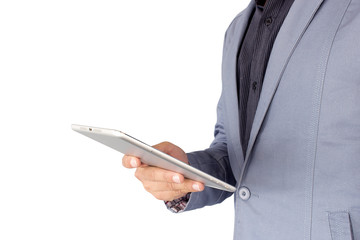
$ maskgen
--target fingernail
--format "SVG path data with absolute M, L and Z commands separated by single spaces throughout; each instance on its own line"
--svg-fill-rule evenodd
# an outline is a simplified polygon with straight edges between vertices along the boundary
M 136 159 L 131 159 L 130 164 L 133 168 L 136 168 L 137 167 L 137 163 Z
M 180 183 L 180 179 L 178 175 L 176 175 L 172 177 L 173 181 L 176 183 Z
M 193 184 L 192 186 L 195 191 L 200 191 L 200 188 L 198 184 Z

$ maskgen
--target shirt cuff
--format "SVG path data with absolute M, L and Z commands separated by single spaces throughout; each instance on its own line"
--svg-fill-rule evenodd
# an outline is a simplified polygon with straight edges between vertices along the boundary
M 165 201 L 165 205 L 166 205 L 168 209 L 175 213 L 179 213 L 184 211 L 190 198 L 191 193 L 188 193 L 183 197 L 176 199 L 172 201 Z

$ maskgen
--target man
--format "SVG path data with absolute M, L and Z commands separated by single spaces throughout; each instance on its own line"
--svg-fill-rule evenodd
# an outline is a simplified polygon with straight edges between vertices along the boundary
M 223 89 L 218 105 L 218 119 L 215 128 L 215 138 L 209 149 L 186 154 L 178 147 L 168 142 L 161 143 L 155 147 L 195 167 L 236 186 L 235 199 L 235 224 L 234 239 L 248 240 L 253 239 L 279 240 L 283 239 L 360 240 L 360 46 L 360 0 L 260 0 L 254 1 L 234 19 L 227 31 L 224 44 L 222 73 Z M 144 185 L 145 189 L 159 199 L 164 200 L 172 211 L 181 212 L 219 203 L 231 195 L 227 192 L 205 187 L 200 183 L 184 178 L 179 174 L 149 166 L 141 165 L 140 159 L 124 155 L 123 166 L 136 169 L 136 176 Z

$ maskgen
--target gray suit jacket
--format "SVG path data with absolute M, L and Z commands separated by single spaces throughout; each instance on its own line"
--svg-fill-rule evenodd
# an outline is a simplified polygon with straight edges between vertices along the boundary
M 188 154 L 190 164 L 237 186 L 238 191 L 234 193 L 235 205 L 235 224 L 234 239 L 249 240 L 292 240 L 296 239 L 315 240 L 360 240 L 360 0 L 296 0 L 289 12 L 277 37 L 270 57 L 246 155 L 243 156 L 239 133 L 239 123 L 238 100 L 236 84 L 236 63 L 238 48 L 248 22 L 250 13 L 254 7 L 253 3 L 235 18 L 226 33 L 223 55 L 222 93 L 218 106 L 218 119 L 215 129 L 215 139 L 209 149 Z M 232 194 L 207 187 L 204 192 L 192 194 L 186 210 L 190 210 L 219 203 Z

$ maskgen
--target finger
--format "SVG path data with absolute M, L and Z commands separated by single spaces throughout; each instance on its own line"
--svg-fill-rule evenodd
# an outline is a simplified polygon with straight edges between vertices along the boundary
M 183 175 L 170 171 L 156 167 L 146 166 L 142 166 L 138 167 L 135 173 L 136 178 L 143 182 L 147 181 L 150 182 L 159 182 L 176 183 L 178 184 L 184 182 L 184 178 Z
M 184 192 L 175 193 L 174 191 L 170 191 L 166 192 L 164 191 L 162 192 L 157 192 L 153 194 L 152 194 L 156 199 L 164 201 L 172 201 L 176 199 L 178 199 L 185 196 L 188 193 L 182 193 Z
M 200 192 L 204 190 L 204 184 L 199 182 L 195 182 L 195 181 L 189 179 L 185 179 L 184 182 L 179 184 L 175 183 L 167 183 L 168 187 L 171 188 L 172 191 L 180 191 L 184 193 L 193 192 Z
M 204 185 L 201 183 L 197 182 L 187 179 L 182 183 L 178 184 L 179 183 L 159 182 L 152 182 L 148 181 L 142 182 L 145 189 L 149 192 L 155 195 L 155 193 L 164 192 L 173 192 L 173 195 L 185 194 L 189 192 L 199 192 L 204 190 Z
M 187 193 L 192 192 L 197 192 L 197 190 L 185 191 L 187 190 L 183 189 L 181 190 L 161 191 L 152 192 L 152 195 L 156 198 L 160 200 L 167 201 L 171 201 L 175 199 L 177 199 L 186 195 Z M 201 192 L 204 188 L 203 184 L 198 183 L 203 186 L 199 187 L 201 186 L 198 187 L 201 189 Z
M 129 168 L 136 168 L 140 166 L 141 164 L 141 162 L 139 158 L 133 156 L 125 155 L 124 156 L 122 160 L 122 163 L 124 167 Z

